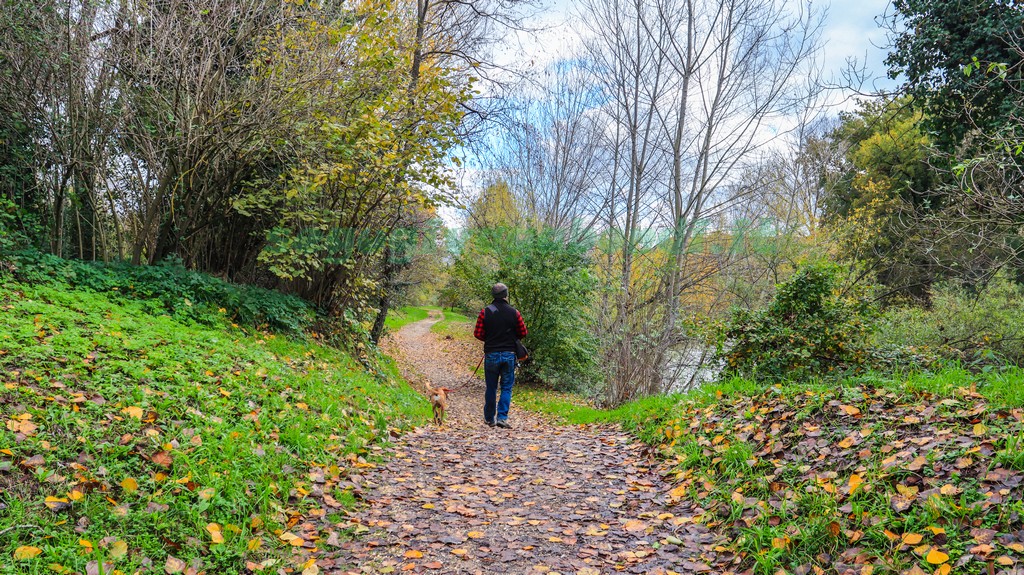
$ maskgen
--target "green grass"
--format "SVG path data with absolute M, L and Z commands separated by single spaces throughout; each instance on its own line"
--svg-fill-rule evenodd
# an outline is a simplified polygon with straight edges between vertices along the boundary
M 461 314 L 451 311 L 442 310 L 443 316 L 442 320 L 434 324 L 431 328 L 431 332 L 444 336 L 452 336 L 453 338 L 462 339 L 472 338 L 473 327 L 475 320 Z
M 406 306 L 399 309 L 390 311 L 386 320 L 385 324 L 388 330 L 393 332 L 408 324 L 423 320 L 428 317 L 428 309 L 423 307 Z
M 427 421 L 430 406 L 399 378 L 394 365 L 382 361 L 370 370 L 331 346 L 232 327 L 227 317 L 206 326 L 180 320 L 147 303 L 53 285 L 0 284 L 0 533 L 0 574 L 86 572 L 89 561 L 108 560 L 120 573 L 134 573 L 150 562 L 161 569 L 169 553 L 187 562 L 199 561 L 207 573 L 259 572 L 298 567 L 309 553 L 280 539 L 291 534 L 310 537 L 301 527 L 356 503 L 351 492 L 341 486 L 351 469 L 373 466 L 390 434 Z M 40 549 L 37 557 L 12 561 L 12 554 L 21 546 Z
M 686 394 L 650 397 L 609 410 L 599 409 L 577 396 L 529 388 L 516 389 L 516 404 L 572 424 L 617 423 L 663 454 L 680 491 L 706 511 L 695 519 L 720 534 L 722 546 L 742 556 L 744 568 L 765 575 L 809 565 L 829 566 L 820 557 L 833 557 L 852 547 L 859 547 L 875 573 L 901 573 L 915 565 L 932 574 L 938 565 L 925 559 L 932 549 L 947 555 L 950 566 L 976 545 L 971 528 L 991 529 L 1012 539 L 1024 526 L 1020 488 L 1005 488 L 999 474 L 1010 474 L 1009 485 L 1024 468 L 1024 424 L 1024 370 L 1013 367 L 980 375 L 954 368 L 904 376 L 870 374 L 834 382 L 790 382 L 767 386 L 742 379 L 726 380 Z M 1024 553 L 1012 545 L 993 550 L 990 559 L 1024 561 Z M 986 573 L 986 562 L 975 559 L 953 569 L 957 573 Z M 912 545 L 901 544 L 903 535 L 922 541 Z

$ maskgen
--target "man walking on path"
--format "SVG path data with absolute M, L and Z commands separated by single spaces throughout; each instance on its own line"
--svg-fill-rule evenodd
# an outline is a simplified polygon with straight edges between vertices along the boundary
M 481 310 L 475 326 L 474 337 L 484 342 L 484 365 L 485 381 L 484 420 L 487 425 L 510 429 L 511 425 L 507 421 L 510 407 L 516 361 L 516 340 L 524 338 L 528 332 L 520 312 L 508 303 L 508 287 L 502 283 L 496 283 L 492 288 L 493 302 Z M 501 391 L 496 403 L 496 397 L 499 384 Z

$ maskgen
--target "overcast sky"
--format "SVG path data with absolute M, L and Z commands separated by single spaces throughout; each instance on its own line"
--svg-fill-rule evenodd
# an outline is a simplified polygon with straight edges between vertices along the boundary
M 889 0 L 835 0 L 831 1 L 811 0 L 813 7 L 828 10 L 823 35 L 823 53 L 826 75 L 839 78 L 848 58 L 856 58 L 859 63 L 866 63 L 870 76 L 877 79 L 876 84 L 864 86 L 865 90 L 891 86 L 891 82 L 885 79 L 886 69 L 883 62 L 885 57 L 886 33 L 879 25 L 889 6 Z M 579 5 L 578 0 L 547 0 L 545 9 L 538 14 L 537 21 L 543 29 L 538 32 L 521 35 L 519 41 L 498 57 L 502 60 L 515 60 L 521 63 L 533 62 L 533 69 L 539 70 L 559 56 L 567 53 L 569 48 L 578 43 L 578 36 L 572 18 Z M 787 0 L 793 3 L 804 0 Z
M 822 54 L 825 80 L 837 83 L 843 82 L 843 71 L 851 58 L 866 67 L 867 83 L 861 87 L 862 93 L 894 88 L 895 82 L 887 79 L 884 62 L 887 42 L 883 16 L 889 9 L 890 0 L 810 0 L 814 9 L 826 9 L 826 17 L 822 34 L 823 46 Z M 567 54 L 580 43 L 579 24 L 573 25 L 573 18 L 578 10 L 579 0 L 547 0 L 546 9 L 538 14 L 533 25 L 540 27 L 540 31 L 518 35 L 518 40 L 510 40 L 508 47 L 496 54 L 496 61 L 521 69 L 525 66 L 537 73 L 543 72 L 548 65 Z M 855 100 L 836 93 L 833 111 L 855 107 Z M 458 211 L 452 208 L 444 208 L 441 213 L 449 227 L 459 227 Z M 474 181 L 475 170 L 463 170 L 464 184 Z M 801 2 L 807 0 L 779 0 L 787 2 Z

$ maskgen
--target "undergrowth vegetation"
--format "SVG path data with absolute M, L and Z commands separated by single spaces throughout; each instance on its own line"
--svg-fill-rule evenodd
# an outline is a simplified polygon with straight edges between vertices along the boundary
M 154 266 L 135 266 L 125 262 L 109 263 L 69 260 L 46 254 L 30 251 L 17 253 L 4 258 L 12 268 L 14 278 L 22 283 L 64 285 L 70 288 L 105 293 L 116 301 L 135 300 L 142 302 L 149 313 L 166 313 L 176 318 L 206 325 L 215 325 L 224 317 L 241 326 L 299 335 L 313 324 L 316 316 L 314 308 L 300 298 L 253 286 L 233 284 L 212 276 L 188 270 L 178 260 L 167 260 Z
M 1006 365 L 1022 365 L 1024 355 L 1024 288 L 1000 275 L 978 292 L 947 283 L 931 290 L 932 307 L 894 305 L 883 309 L 869 297 L 869 290 L 862 288 L 847 292 L 839 282 L 840 269 L 833 265 L 812 264 L 800 267 L 792 277 L 779 285 L 770 304 L 759 310 L 735 309 L 727 322 L 717 327 L 717 354 L 726 375 L 738 375 L 767 383 L 825 377 L 837 379 L 868 371 L 897 374 L 959 366 L 978 372 L 988 372 Z
M 310 548 L 343 536 L 340 513 L 355 502 L 360 470 L 372 467 L 391 435 L 428 419 L 428 406 L 385 362 L 364 366 L 333 347 L 242 327 L 251 324 L 287 326 L 285 310 L 306 310 L 289 299 L 225 285 L 167 266 L 138 269 L 70 264 L 46 268 L 81 290 L 56 282 L 3 282 L 0 286 L 0 521 L 0 573 L 133 573 L 140 569 L 174 573 L 187 568 L 217 574 L 301 571 L 310 564 Z M 217 310 L 230 297 L 238 297 L 238 307 Z M 204 307 L 202 321 L 194 321 L 197 307 Z M 38 273 L 25 266 L 18 273 Z
M 1024 366 L 1024 288 L 1003 275 L 998 275 L 982 290 L 973 290 L 953 283 L 935 287 L 931 293 L 931 306 L 927 308 L 909 305 L 892 307 L 882 316 L 881 327 L 875 336 L 876 345 L 883 347 L 913 346 L 917 354 L 953 358 L 979 368 L 1009 362 Z
M 779 285 L 771 304 L 760 310 L 734 309 L 731 318 L 722 328 L 718 355 L 729 372 L 761 380 L 795 379 L 826 375 L 832 372 L 856 371 L 869 363 L 868 338 L 874 330 L 876 311 L 864 293 L 844 293 L 840 291 L 838 266 L 819 264 L 804 266 L 789 280 Z
M 667 474 L 677 483 L 669 497 L 697 501 L 701 513 L 691 518 L 723 534 L 720 553 L 733 554 L 738 565 L 764 575 L 782 572 L 816 572 L 811 567 L 830 565 L 838 574 L 849 568 L 858 573 L 989 573 L 1024 560 L 1022 485 L 1024 464 L 1018 448 L 1024 443 L 1024 369 L 1008 368 L 978 375 L 962 369 L 898 377 L 867 374 L 834 382 L 816 380 L 767 386 L 747 379 L 729 379 L 689 394 L 651 397 L 605 411 L 581 403 L 573 396 L 536 390 L 517 391 L 516 404 L 549 413 L 568 423 L 616 422 L 664 454 Z

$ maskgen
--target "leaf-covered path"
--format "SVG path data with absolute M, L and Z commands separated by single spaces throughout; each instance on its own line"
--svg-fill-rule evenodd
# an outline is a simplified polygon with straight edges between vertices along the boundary
M 690 519 L 699 512 L 672 498 L 644 449 L 618 430 L 557 426 L 513 406 L 510 416 L 513 430 L 486 427 L 482 417 L 483 383 L 466 367 L 479 351 L 455 340 L 440 339 L 428 329 L 440 318 L 433 317 L 404 327 L 393 340 L 411 381 L 427 378 L 433 385 L 454 388 L 447 422 L 441 430 L 430 425 L 400 439 L 389 463 L 365 476 L 362 495 L 367 505 L 351 517 L 361 535 L 332 552 L 335 564 L 345 566 L 338 573 L 484 573 L 509 574 L 688 573 L 708 571 L 712 535 Z

